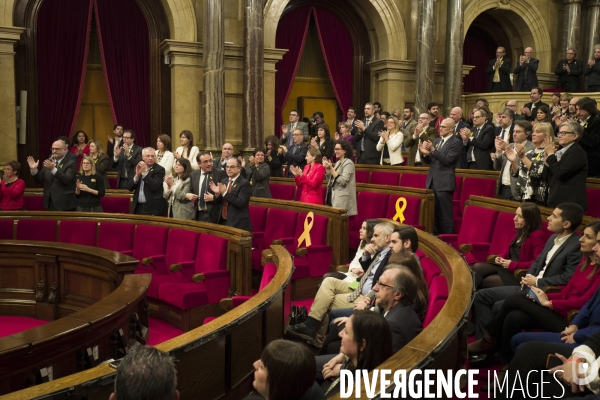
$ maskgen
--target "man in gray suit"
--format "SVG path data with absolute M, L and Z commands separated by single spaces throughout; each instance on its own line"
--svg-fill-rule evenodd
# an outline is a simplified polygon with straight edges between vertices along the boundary
M 186 198 L 195 202 L 196 214 L 196 220 L 206 222 L 218 223 L 219 213 L 220 207 L 214 205 L 214 195 L 216 194 L 211 191 L 209 183 L 217 184 L 227 177 L 226 173 L 221 169 L 213 168 L 210 152 L 204 151 L 197 156 L 198 165 L 200 169 L 193 171 L 190 175 L 192 189 L 192 193 L 187 193 Z
M 454 233 L 453 204 L 453 194 L 456 189 L 455 170 L 460 161 L 460 157 L 462 150 L 462 141 L 457 138 L 453 133 L 455 123 L 453 119 L 449 118 L 443 120 L 440 126 L 440 136 L 433 144 L 429 141 L 420 142 L 419 149 L 424 156 L 424 160 L 430 164 L 430 168 L 428 174 L 426 184 L 426 188 L 433 189 L 435 197 L 434 226 L 434 234 Z
M 302 130 L 303 134 L 303 141 L 306 142 L 309 140 L 309 133 L 307 124 L 303 122 L 299 121 L 299 111 L 296 109 L 291 109 L 289 117 L 290 123 L 282 126 L 281 144 L 286 146 L 288 149 L 294 145 L 293 134 L 292 136 L 293 130 L 297 128 Z
M 493 159 L 494 169 L 501 171 L 496 186 L 496 195 L 500 195 L 503 199 L 520 201 L 521 198 L 517 190 L 516 185 L 518 178 L 511 173 L 511 164 L 508 160 L 504 150 L 507 148 L 514 148 L 515 143 L 523 144 L 528 152 L 536 147 L 528 140 L 531 136 L 532 130 L 532 125 L 529 121 L 523 120 L 514 122 L 512 136 L 514 142 L 509 144 L 508 141 L 504 140 L 501 135 L 497 136 L 495 140 L 496 153 L 493 154 Z

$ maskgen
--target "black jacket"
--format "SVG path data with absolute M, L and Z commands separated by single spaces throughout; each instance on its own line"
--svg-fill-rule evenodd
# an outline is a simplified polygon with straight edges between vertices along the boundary
M 588 155 L 588 177 L 600 177 L 600 116 L 597 116 L 589 118 L 586 124 L 584 124 L 584 129 L 583 134 L 578 143 Z
M 163 196 L 163 184 L 165 173 L 165 169 L 157 163 L 154 163 L 144 178 L 140 178 L 137 182 L 134 182 L 135 174 L 135 168 L 132 172 L 128 179 L 128 190 L 134 191 L 133 199 L 131 207 L 131 213 L 134 214 L 139 198 L 141 183 L 143 180 L 144 184 L 144 196 L 146 200 L 146 204 L 151 214 L 155 216 L 162 216 L 166 210 L 167 203 Z
M 548 180 L 548 184 L 549 192 L 547 202 L 548 207 L 554 207 L 563 202 L 574 202 L 578 204 L 586 211 L 588 206 L 586 187 L 587 180 L 588 158 L 584 150 L 575 142 L 568 148 L 559 161 L 555 155 L 548 156 L 546 161 L 549 167 L 550 174 Z
M 583 69 L 584 63 L 580 60 L 575 59 L 569 64 L 567 59 L 564 59 L 559 61 L 556 67 L 555 74 L 558 75 L 558 84 L 561 89 L 567 92 L 579 92 L 580 88 L 580 78 L 583 73 Z M 569 65 L 569 72 L 568 72 L 562 68 L 565 64 Z
M 50 198 L 52 198 L 52 205 L 59 211 L 75 210 L 76 206 L 76 197 L 75 193 L 76 181 L 77 157 L 69 157 L 68 153 L 61 161 L 57 167 L 57 172 L 53 175 L 49 169 L 43 167 L 41 160 L 37 174 L 33 175 L 33 179 L 38 182 L 44 184 L 44 208 L 48 210 L 50 202 Z
M 502 61 L 502 64 L 499 68 L 499 72 L 500 84 L 502 91 L 506 92 L 511 89 L 510 75 L 511 67 L 511 59 L 504 57 Z M 493 84 L 493 78 L 495 72 L 493 68 L 496 61 L 496 59 L 491 59 L 488 63 L 485 73 L 489 75 L 488 84 L 488 92 L 491 92 Z

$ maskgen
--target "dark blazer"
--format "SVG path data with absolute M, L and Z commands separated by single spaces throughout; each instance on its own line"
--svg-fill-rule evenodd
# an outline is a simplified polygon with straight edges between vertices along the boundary
M 582 256 L 579 243 L 580 235 L 573 233 L 558 249 L 550 260 L 544 274 L 544 277 L 537 280 L 537 285 L 540 289 L 545 286 L 564 286 L 568 283 L 580 261 Z M 527 273 L 537 277 L 545 265 L 545 261 L 548 253 L 554 245 L 556 234 L 553 234 L 547 241 L 543 251 L 533 263 Z
M 107 155 L 111 161 L 114 159 L 114 143 L 115 142 L 111 143 L 108 141 L 107 140 L 106 153 Z M 119 145 L 122 146 L 123 142 L 122 138 Z M 116 140 L 116 138 L 113 138 L 113 140 Z
M 549 105 L 545 103 L 540 100 L 540 102 L 536 103 L 535 112 L 532 111 L 533 103 L 531 102 L 524 104 L 524 107 L 528 107 L 531 112 L 529 117 L 525 116 L 525 119 L 529 121 L 533 121 L 537 116 L 537 109 L 543 106 L 547 106 L 550 110 L 551 108 Z
M 451 135 L 441 149 L 437 150 L 438 147 L 443 138 L 437 138 L 433 144 L 434 150 L 427 156 L 423 158 L 430 163 L 430 167 L 427 178 L 426 184 L 426 188 L 431 188 L 435 187 L 436 191 L 456 191 L 455 169 L 460 160 L 460 156 L 462 151 L 462 140 L 453 135 Z
M 500 171 L 497 182 L 495 194 L 499 196 L 502 184 L 502 172 L 505 166 L 509 162 L 504 152 L 501 157 L 496 157 L 493 163 L 494 169 Z M 517 187 L 517 183 L 518 177 L 511 173 L 510 176 L 510 180 L 511 192 L 516 201 L 521 201 L 521 196 Z M 525 146 L 526 152 L 535 149 L 535 147 L 531 141 L 528 140 L 524 142 Z M 514 142 L 509 144 L 510 147 L 514 149 Z
M 510 76 L 511 66 L 511 59 L 504 57 L 502 64 L 499 68 L 499 72 L 500 84 L 502 91 L 509 91 L 511 88 Z M 493 84 L 494 70 L 493 68 L 496 61 L 496 59 L 491 59 L 488 63 L 485 73 L 489 75 L 488 84 L 488 92 L 491 92 Z
M 556 67 L 555 74 L 558 75 L 558 86 L 563 90 L 567 92 L 579 92 L 580 88 L 580 77 L 583 73 L 583 69 L 584 63 L 580 60 L 574 59 L 570 64 L 567 59 L 564 59 L 559 61 Z M 569 64 L 570 73 L 563 69 L 563 64 Z
M 539 229 L 530 233 L 528 237 L 523 242 L 520 249 L 518 261 L 511 261 L 508 268 L 509 272 L 513 272 L 517 269 L 529 269 L 533 263 L 544 249 L 546 242 L 546 231 Z M 510 259 L 510 244 L 506 249 L 504 253 L 499 256 L 505 259 Z M 518 238 L 516 236 L 511 243 L 515 241 Z
M 221 220 L 221 212 L 223 201 L 227 201 L 229 203 L 228 208 L 226 226 L 230 226 L 236 228 L 252 232 L 253 230 L 249 215 L 249 202 L 252 194 L 252 190 L 247 180 L 241 176 L 238 177 L 234 183 L 230 193 L 226 193 L 222 196 L 217 197 L 215 201 L 216 203 L 220 204 L 219 211 L 219 220 Z M 220 182 L 227 186 L 230 178 L 226 177 Z
M 495 153 L 495 129 L 493 125 L 485 124 L 481 128 L 478 135 L 474 126 L 473 129 L 474 134 L 471 140 L 468 140 L 465 146 L 467 155 L 473 150 L 477 169 L 484 170 L 493 170 L 493 162 L 489 153 Z
M 383 121 L 375 117 L 372 117 L 370 124 L 363 132 L 358 132 L 355 136 L 355 143 L 357 143 L 357 149 L 361 148 L 360 140 L 364 140 L 364 155 L 367 161 L 367 164 L 380 165 L 381 152 L 377 151 L 376 147 L 379 140 L 379 132 L 384 128 Z M 357 159 L 363 155 L 358 150 Z M 366 119 L 362 121 L 366 124 Z
M 135 173 L 135 169 L 137 164 L 142 160 L 142 147 L 135 144 L 129 149 L 129 155 L 125 156 L 124 150 L 122 150 L 116 162 L 113 163 L 118 173 L 117 178 L 117 187 L 118 189 L 121 179 L 125 179 L 123 175 L 122 177 L 123 169 L 124 164 L 127 169 L 127 179 L 132 178 Z M 162 188 L 162 181 L 161 186 Z
M 289 166 L 297 166 L 303 169 L 306 164 L 306 156 L 308 149 L 306 145 L 302 141 L 301 143 L 290 147 L 285 155 L 287 162 L 288 167 L 286 176 L 291 177 L 293 176 L 290 171 Z
M 546 160 L 549 167 L 550 174 L 548 180 L 548 188 L 549 193 L 547 203 L 548 207 L 554 207 L 563 202 L 574 202 L 580 205 L 584 210 L 588 210 L 588 204 L 586 188 L 588 163 L 588 158 L 586 153 L 576 141 L 568 148 L 559 161 L 555 154 L 549 155 Z
M 454 130 L 454 134 L 458 139 L 462 140 L 462 138 L 459 133 L 461 129 L 466 128 L 471 129 L 472 127 L 467 122 L 463 121 L 458 121 L 460 122 L 456 125 Z M 460 161 L 458 165 L 457 164 L 457 168 L 464 168 L 464 169 L 468 168 L 466 147 L 463 147 L 461 154 Z
M 108 156 L 105 154 L 100 155 L 95 161 L 96 165 L 96 170 L 97 174 L 102 175 L 104 182 L 104 186 L 106 189 L 110 189 L 109 180 L 108 182 L 107 173 L 112 163 Z
M 271 177 L 282 177 L 282 165 L 285 161 L 284 155 L 278 153 L 277 149 L 273 149 L 270 153 L 272 159 L 269 161 L 265 153 L 265 162 L 269 165 L 271 172 Z
M 165 169 L 157 163 L 155 163 L 144 177 L 134 183 L 135 172 L 135 168 L 132 172 L 128 179 L 128 190 L 134 191 L 133 199 L 130 212 L 134 215 L 138 201 L 141 182 L 144 181 L 144 194 L 147 206 L 150 211 L 151 215 L 158 216 L 162 216 L 165 212 L 167 205 L 167 203 L 163 196 L 163 184 L 165 173 Z
M 199 186 L 202 170 L 194 170 L 190 175 L 192 193 L 200 196 L 200 186 Z M 220 206 L 215 204 L 214 200 L 213 202 L 207 202 L 207 209 L 210 217 L 210 221 L 214 223 L 218 223 L 219 217 Z M 209 180 L 216 184 L 217 184 L 227 177 L 226 173 L 222 170 L 218 169 L 213 169 L 208 176 Z M 206 192 L 214 195 L 215 193 L 211 191 L 207 181 Z M 198 199 L 194 205 L 196 210 L 198 209 Z
M 285 125 L 287 127 L 288 131 L 286 135 L 282 135 L 280 139 L 280 143 L 288 148 L 291 147 L 289 142 L 290 142 L 292 134 L 292 125 L 293 124 L 289 123 Z M 296 125 L 297 129 L 302 129 L 303 133 L 303 139 L 305 142 L 309 140 L 309 130 L 308 126 L 305 122 L 299 121 L 298 121 Z
M 53 175 L 50 170 L 42 166 L 38 170 L 37 174 L 33 175 L 34 180 L 44 185 L 44 200 L 43 204 L 46 211 L 49 207 L 51 196 L 53 206 L 59 211 L 75 210 L 77 201 L 75 193 L 76 185 L 77 161 L 77 157 L 71 157 L 65 156 L 58 165 L 56 173 Z M 40 160 L 40 165 L 43 163 Z
M 393 348 L 394 353 L 401 349 L 421 332 L 423 328 L 420 320 L 413 307 L 399 303 L 392 307 L 384 317 L 390 326 Z M 379 311 L 383 314 L 381 307 Z
M 514 142 L 513 138 L 514 122 L 509 128 L 509 143 L 513 143 Z M 501 126 L 497 126 L 499 127 L 495 127 L 494 134 L 497 138 L 497 136 L 501 136 L 503 129 Z
M 405 138 L 404 144 L 405 148 L 409 150 L 409 155 L 407 163 L 408 166 L 414 166 L 415 162 L 416 154 L 418 147 L 419 142 L 428 141 L 433 141 L 439 136 L 438 132 L 435 128 L 431 127 L 427 127 L 424 132 L 422 132 L 417 141 L 414 137 L 414 128 L 409 136 Z M 422 163 L 426 165 L 426 163 L 422 156 Z
M 325 142 L 318 144 L 318 148 L 321 153 L 322 156 L 328 158 L 326 159 L 332 160 L 332 158 L 334 150 L 334 142 L 335 141 L 330 138 L 325 138 Z
M 534 87 L 538 86 L 537 70 L 539 65 L 539 60 L 535 58 L 530 58 L 528 62 L 521 65 L 518 61 L 514 71 L 514 75 L 517 75 L 515 82 L 514 89 L 516 92 L 521 91 L 522 87 L 524 83 L 528 84 L 529 90 Z
M 579 144 L 587 154 L 588 164 L 588 177 L 600 177 L 600 116 L 590 117 L 584 126 L 584 130 L 582 136 L 578 142 Z
M 245 169 L 246 169 L 246 178 L 251 182 L 252 196 L 255 197 L 272 198 L 269 186 L 270 173 L 270 169 L 269 165 L 264 162 L 257 166 L 253 166 L 247 165 Z
M 588 86 L 596 86 L 600 85 L 600 59 L 597 59 L 595 64 L 592 66 L 586 65 L 585 69 L 584 70 L 584 76 L 586 76 Z

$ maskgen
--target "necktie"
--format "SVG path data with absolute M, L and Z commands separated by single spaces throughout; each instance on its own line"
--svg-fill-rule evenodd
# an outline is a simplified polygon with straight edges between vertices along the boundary
M 228 202 L 224 200 L 223 204 L 221 217 L 223 218 L 221 219 L 227 220 L 228 210 Z M 227 193 L 231 193 L 233 184 L 233 179 L 230 179 L 228 185 Z
M 203 181 L 200 189 L 199 200 L 199 209 L 203 211 L 206 207 L 206 203 L 204 199 L 204 196 L 206 192 L 208 178 L 208 174 L 206 173 L 202 173 Z
M 364 147 L 365 139 L 363 138 L 361 142 L 361 151 L 364 151 Z M 366 121 L 365 119 L 365 131 L 369 125 L 371 121 L 367 119 Z M 364 131 L 363 132 L 364 134 Z
M 496 83 L 500 82 L 499 71 L 500 66 L 499 68 L 498 66 L 494 72 L 493 82 L 498 82 Z
M 58 160 L 55 159 L 54 161 L 55 165 L 55 168 L 58 168 Z

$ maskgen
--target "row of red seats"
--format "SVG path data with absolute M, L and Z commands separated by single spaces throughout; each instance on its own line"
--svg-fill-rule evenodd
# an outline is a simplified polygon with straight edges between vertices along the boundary
M 101 205 L 104 212 L 113 213 L 123 213 L 127 214 L 130 213 L 131 200 L 131 196 L 105 196 L 101 198 Z M 28 211 L 44 211 L 43 200 L 43 195 L 39 194 L 40 195 L 28 195 L 24 196 L 24 208 Z

